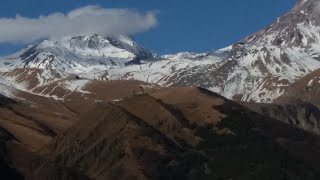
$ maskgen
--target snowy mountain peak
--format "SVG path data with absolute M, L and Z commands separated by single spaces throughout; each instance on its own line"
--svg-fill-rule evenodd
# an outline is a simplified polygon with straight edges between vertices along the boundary
M 297 2 L 296 6 L 289 12 L 275 20 L 272 24 L 232 45 L 227 52 L 227 57 L 215 64 L 214 63 L 190 69 L 186 69 L 171 78 L 167 78 L 170 85 L 195 86 L 200 86 L 219 93 L 228 98 L 245 101 L 270 102 L 283 94 L 285 88 L 298 79 L 315 70 L 320 68 L 320 4 L 319 0 L 302 0 Z
M 316 0 L 300 0 L 294 7 L 291 11 L 280 17 L 274 22 L 270 25 L 258 32 L 249 36 L 239 42 L 242 43 L 258 43 L 263 45 L 270 44 L 277 46 L 290 47 L 302 46 L 306 46 L 310 43 L 316 41 L 314 40 L 319 40 L 319 36 L 317 35 L 319 31 L 320 19 L 320 1 Z
M 200 54 L 185 52 L 157 57 L 151 61 L 144 60 L 154 57 L 151 53 L 135 43 L 132 38 L 124 36 L 106 36 L 92 35 L 72 37 L 67 37 L 57 40 L 46 40 L 36 45 L 27 48 L 16 54 L 14 58 L 8 58 L 3 62 L 4 66 L 13 68 L 20 67 L 47 69 L 52 69 L 58 72 L 75 73 L 81 78 L 107 80 L 135 79 L 167 86 L 199 86 L 216 92 L 228 98 L 245 101 L 270 102 L 282 95 L 285 89 L 300 78 L 313 71 L 320 68 L 320 6 L 319 0 L 299 0 L 294 8 L 284 15 L 275 20 L 272 24 L 232 45 L 222 49 Z
M 109 36 L 105 37 L 95 34 L 96 35 L 91 35 L 72 37 L 66 37 L 59 39 L 55 39 L 45 40 L 35 45 L 30 46 L 11 57 L 6 59 L 5 64 L 14 68 L 19 67 L 50 69 L 72 73 L 82 72 L 86 72 L 96 68 L 101 69 L 106 69 L 116 67 L 122 67 L 132 63 L 140 63 L 140 60 L 153 58 L 153 54 L 136 43 L 131 38 L 123 36 Z

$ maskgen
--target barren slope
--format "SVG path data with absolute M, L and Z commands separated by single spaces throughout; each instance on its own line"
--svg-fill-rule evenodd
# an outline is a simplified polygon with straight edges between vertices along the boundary
M 30 159 L 36 159 L 21 172 L 31 179 L 45 179 L 49 177 L 53 179 L 208 179 L 257 179 L 318 179 L 320 171 L 318 159 L 320 151 L 319 137 L 281 122 L 260 115 L 222 97 L 203 89 L 195 88 L 166 88 L 156 90 L 148 95 L 140 95 L 129 97 L 114 103 L 99 102 L 72 127 L 55 138 Z

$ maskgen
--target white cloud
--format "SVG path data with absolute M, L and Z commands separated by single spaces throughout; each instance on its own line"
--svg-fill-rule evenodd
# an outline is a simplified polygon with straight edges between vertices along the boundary
M 45 38 L 53 38 L 67 36 L 94 34 L 96 33 L 102 35 L 113 34 L 132 35 L 137 33 L 144 32 L 155 26 L 157 21 L 155 12 L 147 12 L 143 13 L 127 9 L 108 9 L 95 6 L 86 6 L 72 11 L 66 14 L 60 13 L 54 13 L 47 16 L 41 16 L 37 18 L 31 18 L 23 17 L 18 15 L 14 18 L 0 18 L 0 42 L 28 42 Z

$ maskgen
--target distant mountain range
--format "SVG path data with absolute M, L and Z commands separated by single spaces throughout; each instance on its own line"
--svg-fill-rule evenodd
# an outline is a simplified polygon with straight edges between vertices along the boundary
M 58 40 L 46 40 L 26 48 L 15 54 L 3 59 L 1 69 L 7 71 L 17 68 L 36 68 L 48 70 L 54 70 L 65 76 L 69 74 L 75 74 L 83 78 L 107 80 L 132 79 L 168 86 L 199 86 L 216 92 L 230 99 L 245 101 L 264 102 L 271 102 L 283 94 L 287 87 L 299 79 L 320 67 L 320 41 L 319 14 L 314 12 L 315 1 L 299 1 L 291 11 L 280 17 L 272 24 L 263 29 L 224 49 L 201 54 L 196 54 L 187 52 L 156 57 L 151 52 L 135 43 L 133 39 L 125 36 L 113 36 L 103 37 L 95 35 L 62 38 Z
M 136 43 L 133 38 L 119 35 L 101 36 L 97 34 L 46 40 L 29 46 L 14 54 L 0 59 L 0 177 L 4 171 L 6 179 L 64 179 L 68 180 L 107 179 L 299 179 L 311 180 L 320 178 L 320 98 L 320 13 L 318 9 L 320 3 L 316 0 L 298 0 L 296 6 L 290 11 L 265 28 L 225 48 L 200 54 L 188 52 L 158 56 Z
M 115 35 L 103 37 L 97 34 L 92 35 L 45 40 L 35 45 L 31 45 L 12 55 L 0 59 L 2 77 L 1 81 L 3 85 L 23 91 L 44 96 L 58 98 L 54 93 L 54 88 L 62 83 L 70 89 L 77 90 L 91 80 L 137 80 L 168 87 L 173 86 L 187 87 L 194 86 L 205 88 L 232 100 L 244 102 L 267 103 L 295 103 L 300 100 L 310 102 L 316 101 L 310 97 L 309 91 L 300 92 L 294 87 L 299 83 L 299 90 L 319 86 L 317 71 L 320 67 L 320 25 L 317 1 L 312 0 L 298 2 L 294 8 L 271 24 L 259 31 L 225 48 L 200 54 L 185 52 L 175 54 L 158 56 L 137 44 L 132 38 L 119 35 Z M 72 81 L 82 79 L 78 82 Z

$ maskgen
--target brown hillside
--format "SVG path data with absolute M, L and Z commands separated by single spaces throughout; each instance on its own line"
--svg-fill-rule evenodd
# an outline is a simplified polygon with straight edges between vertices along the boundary
M 98 103 L 72 127 L 52 140 L 49 144 L 35 155 L 33 163 L 27 166 L 23 172 L 29 179 L 45 179 L 49 177 L 53 179 L 204 179 L 280 179 L 286 177 L 290 179 L 318 179 L 320 171 L 319 167 L 320 150 L 319 137 L 284 123 L 264 117 L 222 97 L 203 89 L 193 88 L 169 88 L 164 90 L 159 89 L 149 95 L 140 95 L 126 98 L 113 104 L 103 103 Z M 188 98 L 181 98 L 187 95 Z

